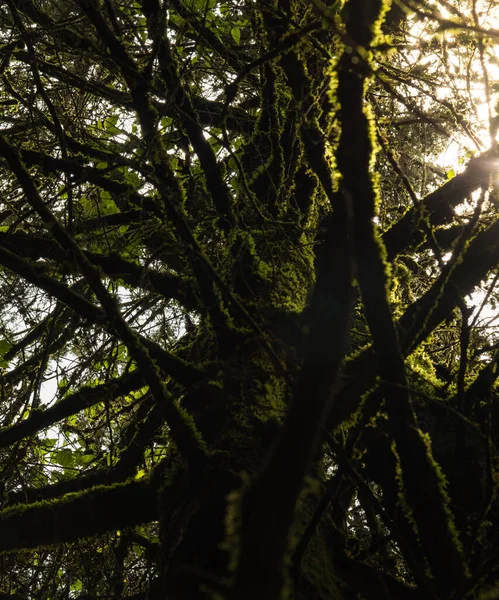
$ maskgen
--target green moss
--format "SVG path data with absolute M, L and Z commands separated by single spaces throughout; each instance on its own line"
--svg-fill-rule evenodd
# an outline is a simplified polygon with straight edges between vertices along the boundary
M 464 557 L 464 551 L 455 522 L 450 506 L 451 501 L 447 491 L 447 480 L 440 466 L 433 456 L 431 445 L 431 438 L 429 434 L 424 432 L 420 429 L 416 429 L 421 439 L 426 450 L 426 455 L 428 462 L 432 465 L 432 470 L 437 480 L 437 484 L 444 512 L 446 516 L 447 523 L 447 527 L 454 545 L 461 557 Z M 463 565 L 465 572 L 465 577 L 470 578 L 471 573 L 463 560 Z
M 335 552 L 329 547 L 331 536 L 319 525 L 315 533 L 308 542 L 307 547 L 301 559 L 298 572 L 299 583 L 297 587 L 301 590 L 303 595 L 296 595 L 297 600 L 308 600 L 307 589 L 313 590 L 313 597 L 319 600 L 334 600 L 342 598 L 331 557 Z M 300 540 L 316 509 L 317 504 L 325 493 L 321 483 L 316 477 L 308 476 L 300 495 L 297 508 L 297 518 L 293 526 L 290 538 L 289 557 L 293 557 L 295 546 Z M 293 566 L 289 562 L 289 567 Z
M 381 28 L 384 22 L 386 15 L 390 9 L 392 4 L 392 0 L 382 0 L 380 9 L 377 18 L 374 23 L 372 27 L 373 37 L 372 46 L 377 46 L 375 45 L 386 43 L 386 38 Z
M 118 529 L 131 520 L 124 506 L 129 502 L 139 502 L 144 499 L 144 491 L 147 497 L 146 502 L 150 502 L 153 491 L 147 482 L 135 482 L 133 478 L 127 481 L 108 485 L 98 485 L 81 491 L 67 494 L 60 499 L 42 500 L 13 506 L 0 511 L 0 521 L 2 525 L 3 539 L 1 545 L 4 550 L 16 549 L 20 547 L 30 548 L 77 539 L 81 539 L 89 535 L 96 535 L 111 529 Z M 136 515 L 143 515 L 146 520 L 152 518 L 150 514 L 143 514 L 138 505 Z M 113 512 L 113 507 L 119 503 L 121 505 Z
M 240 536 L 242 519 L 241 512 L 241 500 L 245 489 L 244 485 L 241 489 L 235 490 L 229 493 L 227 497 L 227 507 L 225 521 L 226 536 L 221 548 L 227 552 L 228 558 L 228 570 L 235 573 L 239 560 L 241 543 Z
M 404 482 L 404 477 L 400 457 L 397 450 L 395 442 L 392 442 L 391 446 L 391 450 L 395 458 L 395 476 L 397 484 L 397 495 L 399 504 L 405 517 L 411 526 L 417 539 L 419 540 L 419 536 L 417 522 L 412 508 L 407 500 Z
M 440 387 L 441 383 L 436 374 L 434 363 L 426 351 L 426 347 L 428 343 L 418 346 L 410 356 L 405 360 L 410 369 L 428 383 L 421 391 L 430 395 L 432 395 L 436 388 Z

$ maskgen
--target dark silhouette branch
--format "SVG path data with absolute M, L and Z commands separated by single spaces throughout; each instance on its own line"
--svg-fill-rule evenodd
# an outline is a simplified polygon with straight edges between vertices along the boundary
M 11 426 L 0 429 L 0 447 L 6 447 L 24 438 L 34 434 L 60 421 L 85 409 L 111 398 L 126 394 L 143 386 L 142 378 L 139 372 L 135 371 L 98 386 L 83 387 L 77 392 L 67 396 L 48 408 L 39 409 L 31 412 L 27 418 Z
M 29 505 L 17 505 L 0 511 L 0 527 L 3 532 L 0 541 L 0 551 L 28 548 L 73 541 L 83 537 L 101 534 L 105 532 L 150 522 L 158 519 L 157 491 L 148 481 L 130 481 L 109 486 L 96 486 L 86 491 L 69 495 L 59 500 L 35 502 Z

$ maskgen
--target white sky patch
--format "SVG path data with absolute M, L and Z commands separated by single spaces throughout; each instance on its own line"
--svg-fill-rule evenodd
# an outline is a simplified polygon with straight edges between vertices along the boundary
M 478 33 L 466 29 L 442 31 L 438 21 L 431 19 L 421 19 L 414 16 L 409 35 L 415 47 L 407 55 L 407 61 L 411 61 L 430 78 L 436 73 L 437 55 L 425 55 L 422 48 L 436 38 L 442 40 L 442 48 L 448 42 L 442 64 L 448 76 L 448 84 L 440 87 L 436 92 L 436 99 L 453 104 L 458 94 L 468 98 L 468 111 L 470 106 L 475 117 L 469 125 L 473 136 L 467 135 L 463 128 L 456 128 L 456 133 L 446 144 L 440 154 L 435 157 L 427 157 L 427 162 L 434 161 L 435 165 L 445 170 L 449 180 L 464 171 L 471 157 L 489 149 L 499 139 L 491 140 L 490 131 L 490 119 L 499 118 L 499 40 L 495 37 L 483 37 L 483 61 L 477 46 L 471 51 L 464 46 L 459 46 L 453 51 L 458 33 L 477 40 Z M 465 5 L 451 4 L 461 11 L 460 17 L 436 0 L 430 3 L 441 19 L 463 22 L 470 27 L 499 30 L 499 3 L 483 0 L 476 0 L 474 16 L 472 3 Z M 480 289 L 467 297 L 467 305 L 476 307 L 470 322 L 475 327 L 485 329 L 492 340 L 499 339 L 499 316 L 497 308 L 487 298 L 485 290 L 487 286 L 483 284 Z M 482 194 L 482 190 L 477 190 L 455 209 L 456 216 L 461 217 L 472 215 Z M 419 104 L 424 111 L 431 110 L 431 98 L 422 91 L 415 94 L 409 93 L 412 97 L 417 96 Z M 449 252 L 443 256 L 444 263 L 450 260 L 453 253 Z M 494 184 L 499 187 L 499 158 L 497 164 L 497 178 Z M 489 197 L 488 191 L 485 196 L 485 207 Z M 463 13 L 463 8 L 469 12 Z M 475 318 L 480 309 L 480 314 Z
M 465 93 L 472 106 L 475 118 L 470 127 L 481 148 L 478 148 L 463 132 L 451 139 L 436 160 L 437 164 L 454 174 L 461 173 L 469 159 L 469 151 L 475 152 L 487 150 L 491 145 L 489 126 L 489 118 L 497 113 L 499 94 L 499 46 L 496 39 L 483 37 L 483 65 L 478 48 L 467 53 L 465 47 L 459 48 L 462 52 L 452 50 L 456 35 L 462 33 L 476 38 L 480 34 L 465 29 L 441 31 L 439 22 L 428 19 L 415 19 L 409 35 L 421 44 L 429 43 L 436 36 L 446 47 L 444 65 L 450 77 L 448 85 L 442 85 L 435 94 L 439 100 L 453 102 L 456 92 Z M 462 19 L 467 26 L 485 29 L 499 29 L 499 5 L 479 0 L 476 4 L 477 23 L 472 13 L 471 2 L 468 13 L 462 13 Z M 456 21 L 461 20 L 444 6 L 436 1 L 435 8 L 441 18 Z M 433 64 L 431 56 L 425 56 L 417 63 L 419 68 L 428 65 L 429 73 Z M 411 59 L 418 61 L 418 50 L 411 51 Z M 484 86 L 488 79 L 488 91 Z

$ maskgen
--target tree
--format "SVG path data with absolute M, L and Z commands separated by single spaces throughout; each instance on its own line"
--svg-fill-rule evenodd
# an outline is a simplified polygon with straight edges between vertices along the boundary
M 1 304 L 0 308 L 1 430 L 0 584 L 4 598 L 226 598 L 230 599 L 497 598 L 498 553 L 496 336 L 490 311 L 498 297 L 499 226 L 495 185 L 497 117 L 495 109 L 493 2 L 347 0 L 343 2 L 175 0 L 67 0 L 6 0 L 0 7 Z

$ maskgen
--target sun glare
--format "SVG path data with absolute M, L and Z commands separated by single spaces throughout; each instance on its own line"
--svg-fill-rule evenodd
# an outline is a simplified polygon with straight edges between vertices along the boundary
M 473 115 L 472 127 L 469 131 L 462 130 L 449 138 L 445 147 L 436 159 L 436 164 L 447 171 L 450 177 L 464 169 L 470 156 L 487 150 L 498 141 L 499 99 L 499 5 L 493 0 L 476 0 L 473 4 L 443 1 L 430 3 L 438 10 L 432 15 L 421 10 L 413 15 L 410 35 L 415 43 L 410 55 L 420 69 L 425 68 L 429 74 L 439 71 L 446 74 L 447 84 L 441 85 L 436 94 L 436 99 L 444 104 L 452 103 L 458 95 L 466 98 L 467 108 Z M 439 60 L 427 54 L 422 57 L 421 49 L 431 44 L 434 39 L 440 43 L 441 53 Z M 478 40 L 478 44 L 468 43 L 472 40 Z M 426 108 L 422 99 L 422 109 Z
M 452 112 L 455 122 L 455 127 L 450 128 L 444 144 L 440 152 L 426 157 L 426 163 L 443 170 L 449 180 L 465 169 L 471 157 L 487 151 L 499 143 L 499 3 L 494 0 L 476 0 L 469 2 L 435 0 L 427 3 L 427 10 L 419 9 L 411 2 L 411 7 L 416 9 L 410 18 L 409 38 L 412 42 L 412 47 L 407 55 L 414 66 L 412 71 L 420 77 L 418 87 L 409 93 L 424 115 L 438 115 L 437 105 Z M 496 339 L 497 327 L 492 325 L 498 311 L 490 302 L 488 288 L 485 284 L 467 298 L 467 305 L 473 308 L 472 321 L 486 328 L 491 338 Z M 489 191 L 476 190 L 474 194 L 455 209 L 456 215 L 465 219 L 473 214 L 481 198 L 487 203 L 491 200 Z M 437 89 L 425 84 L 433 80 L 440 82 Z M 453 254 L 449 252 L 443 258 L 446 263 Z M 498 157 L 498 179 L 495 183 L 499 183 L 499 161 Z

